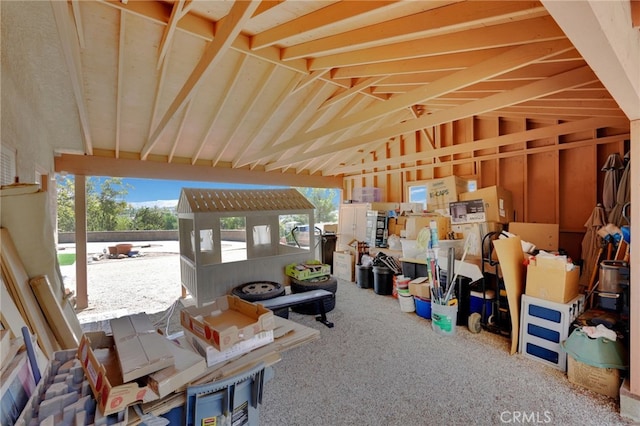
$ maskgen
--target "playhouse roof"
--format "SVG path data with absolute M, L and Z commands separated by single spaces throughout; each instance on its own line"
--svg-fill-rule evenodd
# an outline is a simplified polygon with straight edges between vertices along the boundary
M 182 188 L 178 208 L 178 213 L 219 212 L 245 212 L 287 210 L 312 210 L 316 207 L 295 189 L 244 190 L 210 189 Z

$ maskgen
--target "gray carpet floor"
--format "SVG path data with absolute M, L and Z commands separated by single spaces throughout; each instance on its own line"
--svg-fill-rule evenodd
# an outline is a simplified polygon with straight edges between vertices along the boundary
M 282 353 L 282 360 L 273 367 L 275 376 L 265 384 L 263 404 L 260 408 L 260 417 L 262 425 L 482 425 L 532 423 L 560 425 L 599 425 L 632 424 L 619 416 L 618 402 L 570 383 L 563 372 L 519 354 L 509 355 L 510 339 L 485 331 L 475 335 L 459 325 L 454 336 L 442 336 L 432 331 L 431 322 L 412 313 L 401 312 L 397 298 L 375 294 L 372 289 L 362 289 L 351 283 L 340 280 L 336 297 L 336 308 L 327 315 L 335 324 L 334 328 L 327 328 L 310 316 L 291 313 L 290 319 L 320 330 L 321 340 Z

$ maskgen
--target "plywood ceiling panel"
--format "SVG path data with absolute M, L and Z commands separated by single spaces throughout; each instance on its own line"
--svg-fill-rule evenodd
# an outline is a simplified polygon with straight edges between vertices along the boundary
M 621 110 L 588 68 L 587 64 L 539 1 L 266 1 L 260 2 L 164 0 L 146 1 L 87 0 L 54 9 L 67 18 L 56 21 L 67 56 L 66 67 L 76 67 L 82 91 L 76 97 L 77 109 L 88 116 L 83 148 L 88 155 L 195 164 L 224 168 L 251 168 L 277 173 L 294 171 L 300 175 L 340 176 L 370 169 L 376 159 L 372 152 L 392 155 L 399 150 L 387 148 L 416 131 L 425 136 L 442 124 L 451 130 L 453 121 L 476 115 L 519 121 L 527 118 L 577 120 L 593 117 L 624 117 Z

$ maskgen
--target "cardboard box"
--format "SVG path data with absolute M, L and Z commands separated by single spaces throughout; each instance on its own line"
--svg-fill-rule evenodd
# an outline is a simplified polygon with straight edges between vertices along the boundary
M 480 199 L 473 200 L 453 202 L 449 204 L 449 208 L 452 224 L 475 223 L 486 221 L 486 215 L 484 209 L 484 202 Z
M 580 272 L 578 267 L 574 267 L 573 271 L 566 271 L 564 263 L 555 261 L 544 262 L 541 258 L 537 265 L 532 263 L 528 265 L 525 290 L 525 294 L 541 299 L 559 303 L 566 303 L 578 296 L 579 292 L 579 278 Z
M 140 402 L 149 402 L 160 398 L 147 386 L 142 386 L 136 382 L 122 383 L 122 375 L 117 357 L 113 336 L 109 336 L 102 332 L 91 332 L 82 336 L 77 352 L 85 374 L 88 380 L 99 409 L 104 416 L 124 410 L 128 406 Z
M 433 179 L 426 182 L 426 191 L 427 197 L 426 206 L 427 211 L 443 210 L 448 210 L 449 203 L 457 201 L 460 194 L 468 191 L 468 180 L 455 176 L 450 176 L 445 178 Z
M 406 217 L 406 226 L 405 224 L 406 239 L 411 240 L 415 240 L 419 232 L 425 227 L 429 228 L 432 220 L 436 221 L 438 228 L 438 239 L 446 239 L 447 235 L 451 230 L 451 222 L 449 217 L 439 215 L 415 216 L 411 215 Z
M 274 329 L 274 313 L 260 305 L 243 300 L 238 297 L 228 295 L 217 298 L 211 303 L 200 308 L 194 307 L 184 308 L 181 312 L 181 323 L 184 329 L 189 331 L 221 351 L 228 349 L 240 341 L 247 340 L 262 332 Z
M 184 388 L 191 382 L 205 373 L 207 366 L 205 358 L 191 349 L 186 339 L 183 338 L 176 341 L 169 341 L 169 348 L 175 360 L 174 365 L 150 374 L 147 379 L 148 386 L 161 398 Z
M 334 252 L 333 259 L 333 275 L 337 278 L 351 282 L 355 282 L 355 268 L 354 255 L 350 252 Z
M 427 277 L 420 277 L 413 280 L 409 283 L 409 291 L 411 295 L 419 297 L 423 299 L 431 299 L 431 288 L 429 283 Z
M 521 240 L 529 242 L 535 245 L 538 249 L 550 252 L 557 251 L 559 246 L 559 224 L 530 223 L 517 222 L 509 222 L 509 232 L 514 234 L 520 236 Z
M 174 358 L 166 338 L 156 332 L 146 313 L 139 313 L 109 320 L 116 347 L 123 383 L 129 382 L 170 366 L 174 365 Z
M 610 368 L 602 368 L 591 366 L 576 360 L 570 355 L 568 355 L 567 375 L 570 382 L 584 387 L 600 394 L 615 398 L 619 398 L 619 391 L 621 383 L 620 372 L 618 369 Z
M 294 263 L 286 265 L 285 270 L 285 274 L 298 280 L 306 280 L 323 276 L 331 273 L 331 266 L 326 264 L 316 263 L 310 262 L 308 263 L 300 264 Z
M 406 216 L 401 216 L 397 217 L 393 217 L 388 219 L 388 236 L 394 235 L 401 236 L 401 237 L 406 236 L 405 229 L 407 218 Z
M 481 257 L 483 255 L 482 250 L 482 240 L 484 236 L 491 232 L 499 232 L 503 230 L 503 224 L 496 222 L 483 222 L 481 223 L 459 224 L 454 224 L 451 226 L 452 230 L 456 235 L 456 239 L 462 239 L 466 243 L 468 237 L 467 256 Z M 497 261 L 497 258 L 494 250 L 494 256 Z
M 485 206 L 484 210 L 487 222 L 497 222 L 507 224 L 514 219 L 514 214 L 512 196 L 511 192 L 504 188 L 497 186 L 493 186 L 485 188 L 479 189 L 473 192 L 467 192 L 459 194 L 459 201 L 465 201 L 483 199 Z
M 274 341 L 274 331 L 270 330 L 259 333 L 250 339 L 239 342 L 228 349 L 223 351 L 218 350 L 185 329 L 185 339 L 189 345 L 203 357 L 206 359 L 206 366 L 211 367 L 234 358 L 238 356 L 249 352 L 253 350 L 271 343 Z

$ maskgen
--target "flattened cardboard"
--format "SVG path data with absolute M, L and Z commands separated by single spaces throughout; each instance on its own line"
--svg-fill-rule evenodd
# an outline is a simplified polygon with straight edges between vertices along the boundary
M 241 341 L 229 348 L 223 351 L 218 350 L 206 342 L 187 330 L 185 330 L 185 339 L 190 346 L 203 357 L 206 358 L 206 367 L 212 367 L 258 348 L 266 345 L 274 341 L 274 330 L 262 331 L 250 339 Z
M 190 349 L 186 339 L 182 338 L 177 342 L 169 342 L 168 346 L 173 356 L 175 361 L 174 365 L 150 374 L 147 381 L 149 387 L 161 398 L 180 390 L 197 378 L 205 373 L 207 366 L 204 357 Z
M 499 239 L 493 240 L 494 245 L 502 272 L 506 291 L 512 327 L 511 336 L 512 341 L 510 354 L 512 355 L 516 353 L 518 346 L 520 307 L 520 301 L 524 286 L 524 277 L 523 264 L 524 256 L 521 247 L 521 240 L 518 236 L 513 238 Z
M 355 281 L 355 277 L 354 258 L 353 254 L 349 252 L 334 252 L 333 257 L 333 274 L 335 277 L 346 281 L 353 282 Z
M 63 307 L 57 299 L 50 282 L 47 276 L 39 276 L 31 279 L 29 283 L 38 302 L 58 342 L 63 349 L 73 349 L 77 348 L 78 344 L 75 334 L 65 315 Z
M 138 378 L 170 366 L 174 365 L 174 358 L 169 346 L 167 339 L 156 332 L 147 315 L 140 313 L 110 320 L 110 322 L 118 357 L 123 383 L 129 382 Z

